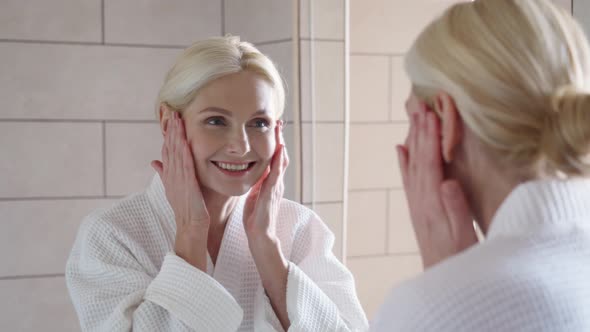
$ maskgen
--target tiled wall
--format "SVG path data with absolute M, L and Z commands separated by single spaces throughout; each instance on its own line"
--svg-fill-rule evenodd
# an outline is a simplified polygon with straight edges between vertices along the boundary
M 300 20 L 299 29 L 299 56 L 300 64 L 302 161 L 303 159 L 302 178 L 303 202 L 318 213 L 334 233 L 336 238 L 334 252 L 339 258 L 343 258 L 346 246 L 343 240 L 345 232 L 344 222 L 345 178 L 345 156 L 347 149 L 345 142 L 346 133 L 345 116 L 345 28 L 345 0 L 300 0 L 299 5 Z
M 360 298 L 369 318 L 372 318 L 389 289 L 405 279 L 419 274 L 422 270 L 421 263 L 406 204 L 396 157 L 395 145 L 404 142 L 408 125 L 405 113 L 404 102 L 410 90 L 410 85 L 403 70 L 402 60 L 413 40 L 427 23 L 451 4 L 461 0 L 350 0 L 350 130 L 349 193 L 347 227 L 347 239 L 348 265 L 355 275 Z M 558 2 L 571 8 L 570 0 L 563 0 Z
M 231 33 L 253 42 L 278 63 L 290 90 L 285 118 L 288 122 L 286 139 L 289 146 L 294 144 L 296 133 L 292 124 L 293 39 L 292 3 L 269 0 L 178 0 L 53 0 L 3 0 L 0 9 L 0 98 L 5 102 L 0 114 L 0 240 L 0 331 L 78 331 L 79 327 L 65 287 L 64 274 L 65 262 L 80 222 L 87 213 L 95 208 L 107 206 L 126 194 L 144 189 L 153 175 L 149 162 L 158 157 L 162 141 L 155 115 L 155 100 L 165 73 L 183 48 L 198 39 Z M 287 180 L 287 197 L 296 199 L 294 181 L 298 166 L 296 162 L 290 168 Z M 302 159 L 291 154 L 292 160 Z

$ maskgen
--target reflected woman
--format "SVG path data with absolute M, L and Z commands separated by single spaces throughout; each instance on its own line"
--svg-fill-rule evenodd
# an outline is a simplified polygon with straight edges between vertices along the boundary
M 406 57 L 406 69 L 414 88 L 406 106 L 411 120 L 411 130 L 405 145 L 398 150 L 412 220 L 426 271 L 421 276 L 402 285 L 393 291 L 373 323 L 374 331 L 590 331 L 590 120 L 590 48 L 582 29 L 569 13 L 547 0 L 478 0 L 454 5 L 421 33 Z M 474 218 L 486 235 L 486 240 L 478 245 L 471 225 Z
M 84 331 L 279 331 L 352 331 L 367 329 L 367 321 L 356 295 L 353 277 L 332 253 L 334 236 L 315 213 L 299 204 L 283 198 L 283 176 L 288 163 L 287 151 L 282 138 L 282 122 L 285 94 L 281 78 L 272 62 L 250 44 L 232 36 L 199 41 L 185 50 L 168 73 L 159 94 L 159 116 L 163 137 L 162 160 L 151 162 L 157 173 L 146 191 L 127 197 L 109 209 L 93 212 L 83 221 L 67 264 L 66 278 L 69 291 Z

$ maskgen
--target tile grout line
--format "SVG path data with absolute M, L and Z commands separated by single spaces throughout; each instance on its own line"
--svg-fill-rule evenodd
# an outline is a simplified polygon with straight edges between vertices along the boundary
M 378 254 L 373 254 L 361 255 L 349 256 L 346 258 L 351 259 L 355 259 L 359 260 L 360 259 L 381 258 L 396 257 L 415 256 L 419 256 L 419 252 L 396 252 L 398 253 Z
M 106 167 L 107 164 L 106 159 L 106 125 L 105 121 L 102 121 L 102 149 L 103 169 L 103 197 L 107 197 L 107 183 L 106 172 L 107 174 Z
M 20 280 L 33 279 L 54 278 L 61 277 L 65 277 L 65 274 L 61 273 L 59 274 L 48 274 L 28 275 L 24 275 L 4 276 L 0 276 L 0 281 L 9 280 Z
M 58 45 L 92 46 L 113 47 L 147 48 L 150 49 L 168 49 L 181 50 L 185 49 L 188 45 L 174 45 L 152 44 L 137 44 L 125 43 L 109 42 L 111 43 L 103 42 L 93 42 L 75 41 L 43 40 L 10 39 L 0 38 L 0 43 L 10 43 L 33 44 Z M 292 42 L 291 38 L 283 39 L 273 40 L 256 43 L 254 45 L 268 45 L 288 42 Z
M 386 207 L 385 228 L 385 253 L 389 253 L 389 244 L 390 238 L 389 240 L 390 230 L 390 221 L 391 223 L 390 216 L 391 208 L 390 206 L 391 198 L 390 194 L 390 190 L 386 190 Z
M 106 196 L 102 195 L 94 196 L 48 196 L 26 197 L 8 197 L 0 198 L 0 202 L 30 201 L 47 201 L 68 200 L 79 200 L 102 199 L 120 199 L 125 197 L 125 195 L 108 195 Z
M 101 44 L 104 45 L 105 43 L 105 0 L 101 0 Z

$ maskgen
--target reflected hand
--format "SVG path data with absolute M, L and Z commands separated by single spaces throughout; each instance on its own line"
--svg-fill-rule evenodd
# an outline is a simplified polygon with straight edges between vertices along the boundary
M 156 160 L 152 161 L 151 165 L 158 173 L 163 182 L 167 198 L 174 212 L 177 228 L 175 246 L 175 253 L 191 264 L 203 270 L 206 270 L 207 240 L 210 220 L 196 175 L 193 156 L 186 135 L 184 123 L 177 112 L 172 112 L 172 118 L 168 120 L 164 143 L 162 149 L 162 156 L 163 162 Z
M 410 130 L 405 146 L 401 144 L 397 147 L 399 162 L 413 226 L 421 254 L 424 267 L 426 269 L 468 248 L 477 242 L 473 224 L 472 213 L 462 189 L 458 181 L 449 179 L 445 180 L 443 173 L 443 161 L 441 153 L 441 144 L 440 123 L 436 113 L 426 110 L 426 105 L 422 105 L 420 111 L 412 114 Z

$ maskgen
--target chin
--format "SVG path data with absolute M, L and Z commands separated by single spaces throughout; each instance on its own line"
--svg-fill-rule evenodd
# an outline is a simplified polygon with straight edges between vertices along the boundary
M 221 195 L 229 197 L 241 196 L 245 194 L 251 189 L 253 185 L 249 185 L 243 184 L 245 185 L 230 185 L 232 186 L 226 185 L 227 186 L 220 185 L 208 186 L 208 190 L 209 189 Z

